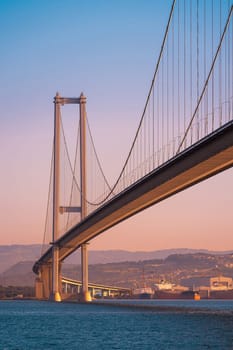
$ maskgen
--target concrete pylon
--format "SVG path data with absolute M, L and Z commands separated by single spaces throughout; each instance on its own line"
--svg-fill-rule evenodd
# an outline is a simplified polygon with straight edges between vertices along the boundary
M 80 169 L 81 191 L 81 220 L 84 220 L 87 214 L 86 197 L 86 98 L 82 93 L 80 96 Z M 82 293 L 81 300 L 85 302 L 91 301 L 91 296 L 88 290 L 88 252 L 87 245 L 85 242 L 81 247 L 81 258 L 82 280 Z
M 88 289 L 88 248 L 87 250 L 88 244 L 84 243 L 81 247 L 81 258 L 82 276 L 82 286 L 81 301 L 88 302 L 89 302 L 92 300 L 91 295 Z
M 60 102 L 60 97 L 58 93 L 57 93 L 54 99 L 54 153 L 53 176 L 53 234 L 52 232 L 53 237 L 52 242 L 53 246 L 52 253 L 52 289 L 50 299 L 56 302 L 60 302 L 61 300 L 59 284 L 60 273 L 59 264 L 59 249 L 55 242 L 58 238 L 59 226 L 59 217 L 60 195 Z
M 41 265 L 39 270 L 39 274 L 35 281 L 35 293 L 36 299 L 43 300 L 49 300 L 52 294 L 52 264 L 47 264 L 45 265 Z
M 66 98 L 62 97 L 57 93 L 54 99 L 54 155 L 53 188 L 53 237 L 52 242 L 53 246 L 52 253 L 52 287 L 50 290 L 50 300 L 57 301 L 61 301 L 61 294 L 60 296 L 61 284 L 59 282 L 61 278 L 60 274 L 59 251 L 59 247 L 55 244 L 58 238 L 59 226 L 60 202 L 60 106 L 66 104 L 79 104 L 80 110 L 80 167 L 81 207 L 79 208 L 81 213 L 81 220 L 84 220 L 87 214 L 86 199 L 86 98 L 82 93 L 79 98 Z M 81 245 L 82 257 L 82 301 L 91 301 L 91 297 L 88 288 L 88 257 L 87 244 Z M 38 285 L 38 295 L 39 293 L 39 283 Z M 74 209 L 69 208 L 70 211 Z

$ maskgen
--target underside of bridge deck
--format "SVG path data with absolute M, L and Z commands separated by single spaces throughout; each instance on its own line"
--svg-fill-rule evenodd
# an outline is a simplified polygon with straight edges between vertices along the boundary
M 59 260 L 63 260 L 84 243 L 89 241 L 96 236 L 122 221 L 152 205 L 157 203 L 193 185 L 227 169 L 233 166 L 233 122 L 231 121 L 223 127 L 219 129 L 150 173 L 122 192 L 107 203 L 88 216 L 63 236 L 57 240 L 56 244 L 59 246 Z M 40 266 L 51 261 L 52 257 L 52 249 L 50 248 L 35 264 L 33 268 L 34 272 L 38 273 Z

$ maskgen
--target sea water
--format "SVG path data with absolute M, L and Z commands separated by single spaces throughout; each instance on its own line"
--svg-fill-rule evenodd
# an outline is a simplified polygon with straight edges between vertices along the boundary
M 0 301 L 0 350 L 54 349 L 58 350 L 71 349 L 101 349 L 105 350 L 116 349 L 140 349 L 144 350 L 149 349 L 186 349 L 190 350 L 195 349 L 233 349 L 233 301 L 180 301 L 150 300 L 138 301 L 134 300 L 130 301 L 110 301 L 89 304 L 40 302 L 36 301 Z

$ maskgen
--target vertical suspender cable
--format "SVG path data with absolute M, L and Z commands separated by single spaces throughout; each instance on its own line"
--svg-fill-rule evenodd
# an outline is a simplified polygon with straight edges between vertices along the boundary
M 231 103 L 231 96 L 230 81 L 232 66 L 230 63 L 231 62 L 230 57 L 230 30 L 229 28 L 228 39 L 228 65 L 227 63 L 228 71 L 228 92 L 227 96 L 229 100 L 228 101 L 228 121 L 230 121 Z M 228 0 L 228 11 L 230 11 L 230 0 Z M 232 26 L 233 28 L 233 23 Z M 233 60 L 233 57 L 232 58 Z
M 154 134 L 155 130 L 154 131 L 155 126 L 155 122 L 154 118 L 155 120 L 154 111 L 154 97 L 155 99 L 154 90 L 154 86 L 153 84 L 152 95 L 153 102 L 152 109 L 153 118 L 152 121 L 152 133 L 153 131 L 152 138 L 152 144 L 153 160 L 153 170 L 155 167 L 155 138 Z
M 214 107 L 215 109 L 214 102 L 214 78 L 215 74 L 213 69 L 212 80 L 212 132 L 214 129 L 214 122 L 215 116 Z M 212 47 L 212 59 L 213 61 L 214 53 L 214 6 L 213 1 L 215 0 L 212 0 L 212 12 L 211 10 L 212 16 Z
M 161 140 L 161 146 L 162 158 L 162 162 L 164 162 L 164 130 L 164 55 L 162 58 L 162 90 L 161 92 L 162 96 L 161 117 L 161 129 L 162 127 L 161 135 L 162 133 Z
M 184 0 L 184 20 L 183 24 L 184 26 L 183 30 L 184 36 L 183 41 L 184 39 L 184 45 L 183 47 L 184 51 L 183 53 L 184 57 L 183 62 L 184 60 L 183 67 L 184 68 L 183 75 L 184 75 L 183 78 L 183 104 L 184 102 L 183 109 L 183 131 L 185 131 L 185 127 L 186 103 L 186 8 L 185 3 L 186 5 L 186 0 Z
M 172 153 L 174 157 L 175 151 L 175 139 L 174 122 L 174 114 L 175 116 L 174 107 L 175 109 L 174 102 L 174 92 L 175 94 L 174 87 L 174 19 L 173 17 L 172 24 L 172 144 L 173 142 Z
M 149 102 L 149 113 L 148 130 L 148 168 L 149 172 L 151 169 L 150 165 L 151 161 L 151 156 L 150 158 L 151 154 L 151 105 L 152 95 Z
M 230 41 L 231 43 L 231 63 L 233 60 L 233 19 L 231 22 L 231 34 L 232 36 Z M 231 86 L 231 92 L 229 98 L 230 96 L 231 102 L 231 118 L 233 118 L 233 84 L 229 85 Z M 232 64 L 230 65 L 231 69 L 231 78 L 233 81 L 233 66 Z M 229 35 L 230 33 L 230 27 L 229 29 Z M 232 7 L 233 5 L 231 5 L 231 9 Z
M 206 0 L 204 0 L 204 36 L 204 82 L 206 79 Z M 205 126 L 204 131 L 204 135 L 207 135 L 208 131 L 208 86 L 207 89 L 205 96 L 204 105 L 204 120 L 205 120 L 204 124 Z
M 157 153 L 158 167 L 160 163 L 160 131 L 160 75 L 158 71 L 157 84 Z
M 192 61 L 193 53 L 193 48 L 192 44 L 193 40 L 192 35 L 192 1 L 190 1 L 190 106 L 191 112 L 192 114 L 193 98 L 193 79 L 192 81 L 193 73 L 193 65 Z M 191 127 L 190 144 L 192 144 L 192 129 Z
M 144 141 L 144 146 L 143 161 L 143 175 L 145 174 L 146 158 L 146 152 L 147 138 L 146 121 L 147 123 L 146 113 L 145 116 L 143 123 L 144 135 L 143 137 Z M 148 107 L 147 105 L 147 109 L 148 111 Z M 149 105 L 149 102 L 148 103 Z
M 166 137 L 167 149 L 167 160 L 169 157 L 169 123 L 169 38 L 168 36 L 167 43 L 167 63 L 166 72 L 167 82 L 166 99 L 166 119 L 167 133 Z
M 228 78 L 229 83 L 229 91 L 228 95 L 229 101 L 229 119 L 233 118 L 233 84 L 230 84 L 230 80 L 231 82 L 233 79 L 233 64 L 232 66 L 233 58 L 233 19 L 231 22 L 231 29 L 229 26 L 229 80 Z M 230 10 L 230 9 L 233 5 L 230 5 L 229 12 Z
M 196 95 L 197 99 L 196 100 L 196 104 L 198 103 L 199 95 L 199 0 L 197 0 L 196 13 L 196 47 L 197 51 L 196 64 L 196 71 L 197 75 L 196 76 L 196 90 L 197 88 Z M 197 140 L 199 140 L 199 109 L 198 107 L 197 114 Z
M 223 118 L 224 116 L 225 122 L 228 120 L 227 115 L 227 86 L 228 88 L 227 81 L 227 57 L 228 59 L 227 52 L 227 40 L 225 40 L 225 48 L 224 57 L 225 61 L 224 66 L 224 74 L 225 72 L 224 79 L 225 85 L 224 90 L 224 94 L 223 98 L 224 106 L 223 104 L 224 109 Z
M 222 66 L 222 53 L 220 50 L 219 57 L 219 126 L 223 125 L 222 124 Z M 222 23 L 222 11 L 221 0 L 219 0 L 219 40 L 221 39 Z
M 178 89 L 177 88 L 178 94 L 178 113 L 177 111 L 178 117 L 178 142 L 180 142 L 180 0 L 178 2 L 178 63 L 177 61 L 178 67 L 178 75 L 177 79 Z
M 227 42 L 225 39 L 225 43 L 224 60 L 224 84 L 225 82 L 224 87 L 223 103 L 223 116 L 225 123 L 227 120 Z
M 209 82 L 214 69 L 217 58 L 218 58 L 219 52 L 221 50 L 222 46 L 223 40 L 225 37 L 225 35 L 230 25 L 230 22 L 233 10 L 233 6 L 232 6 L 227 18 L 225 26 L 221 36 L 220 41 L 218 44 L 217 49 L 212 62 L 208 75 L 202 90 L 197 104 L 193 113 L 192 117 L 186 130 L 183 138 L 179 146 L 176 154 L 178 154 L 180 151 L 191 126 L 196 115 L 197 111 L 199 107 L 205 92 Z

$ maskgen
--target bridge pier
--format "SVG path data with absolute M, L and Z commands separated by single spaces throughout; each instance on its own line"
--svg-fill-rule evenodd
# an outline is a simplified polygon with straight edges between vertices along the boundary
M 58 260 L 56 266 L 53 266 L 54 264 L 51 263 L 43 265 L 40 266 L 38 276 L 35 280 L 35 295 L 36 299 L 40 300 L 44 300 L 61 301 L 62 282 L 61 281 L 61 265 L 59 261 Z M 55 272 L 52 270 L 56 267 L 56 271 Z M 54 254 L 58 254 L 57 252 Z
M 88 248 L 87 250 L 88 245 L 87 243 L 83 243 L 81 247 L 81 261 L 82 279 L 82 287 L 81 300 L 85 302 L 90 302 L 92 299 L 89 291 L 88 290 Z
M 47 300 L 50 298 L 52 289 L 52 266 L 51 264 L 48 264 L 40 266 L 39 274 L 35 281 L 35 295 L 36 299 L 42 300 L 47 299 Z
M 57 302 L 60 302 L 61 300 L 60 287 L 60 272 L 59 253 L 59 249 L 55 244 L 53 247 L 53 254 L 52 273 L 52 290 L 50 296 L 50 300 Z

